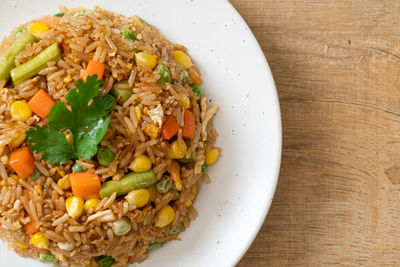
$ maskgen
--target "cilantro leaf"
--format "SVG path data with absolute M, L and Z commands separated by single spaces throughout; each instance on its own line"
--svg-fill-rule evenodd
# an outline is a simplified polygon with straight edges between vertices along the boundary
M 64 103 L 60 101 L 53 106 L 48 117 L 48 129 L 41 127 L 37 127 L 27 132 L 29 142 L 32 143 L 31 150 L 41 153 L 45 152 L 42 159 L 53 163 L 62 164 L 72 158 L 80 158 L 89 159 L 97 153 L 97 147 L 106 132 L 111 118 L 105 118 L 113 108 L 114 104 L 114 99 L 109 95 L 99 96 L 100 89 L 103 84 L 103 80 L 97 80 L 97 75 L 88 76 L 86 83 L 80 80 L 76 83 L 76 87 L 69 92 L 66 98 L 69 107 Z M 69 145 L 64 134 L 61 132 L 65 130 L 71 131 L 73 138 L 73 145 Z M 55 141 L 50 144 L 46 139 Z M 66 143 L 70 149 L 63 147 Z M 64 148 L 58 151 L 57 146 Z
M 35 129 L 29 129 L 26 133 L 28 140 L 32 145 L 30 148 L 32 151 L 36 151 L 38 153 L 44 153 L 42 159 L 51 163 L 61 164 L 65 164 L 69 159 L 74 157 L 74 153 L 73 146 L 69 145 L 64 134 L 60 132 L 50 129 L 36 125 Z

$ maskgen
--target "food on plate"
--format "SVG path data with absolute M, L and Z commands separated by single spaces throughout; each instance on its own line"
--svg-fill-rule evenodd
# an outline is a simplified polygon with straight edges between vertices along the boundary
M 137 16 L 126 17 L 97 7 L 92 10 L 60 8 L 60 13 L 42 17 L 18 26 L 0 44 L 0 238 L 20 255 L 63 266 L 120 266 L 145 260 L 149 251 L 161 247 L 166 241 L 179 240 L 179 233 L 187 229 L 197 214 L 193 204 L 203 182 L 210 183 L 206 167 L 215 163 L 221 150 L 214 145 L 218 135 L 211 120 L 218 110 L 218 106 L 210 106 L 200 86 L 202 82 L 200 71 L 184 46 L 171 43 L 162 36 L 156 28 Z

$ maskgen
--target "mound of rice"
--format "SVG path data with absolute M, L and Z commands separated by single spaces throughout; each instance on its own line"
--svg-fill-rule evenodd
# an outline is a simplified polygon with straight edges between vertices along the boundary
M 212 124 L 212 118 L 217 111 L 217 106 L 208 106 L 206 97 L 194 94 L 191 85 L 198 83 L 200 73 L 196 65 L 192 65 L 188 79 L 183 83 L 186 74 L 182 65 L 176 62 L 173 55 L 175 50 L 186 51 L 185 47 L 167 41 L 156 28 L 136 16 L 127 17 L 96 7 L 93 11 L 80 8 L 72 9 L 60 7 L 63 17 L 49 24 L 49 30 L 42 34 L 39 41 L 29 45 L 14 59 L 17 66 L 33 58 L 54 42 L 58 42 L 62 50 L 62 58 L 57 62 L 51 62 L 37 75 L 15 86 L 10 82 L 0 81 L 0 238 L 8 243 L 9 247 L 22 256 L 38 259 L 40 254 L 51 252 L 62 266 L 97 266 L 98 256 L 111 256 L 115 261 L 114 266 L 124 266 L 128 263 L 145 261 L 149 245 L 178 239 L 178 233 L 170 234 L 170 227 L 181 225 L 183 232 L 198 214 L 192 204 L 203 181 L 209 184 L 210 178 L 203 171 L 206 152 L 210 151 L 218 135 Z M 152 138 L 146 134 L 146 128 L 157 123 L 151 111 L 161 108 L 164 115 L 173 115 L 182 127 L 185 107 L 182 101 L 183 97 L 190 100 L 190 109 L 195 116 L 195 136 L 188 143 L 187 158 L 195 151 L 197 156 L 195 162 L 181 165 L 181 176 L 183 185 L 179 200 L 172 201 L 173 195 L 169 192 L 162 194 L 151 188 L 151 201 L 141 209 L 129 204 L 124 197 L 105 197 L 95 209 L 90 209 L 75 219 L 68 215 L 65 206 L 66 199 L 74 194 L 70 189 L 64 190 L 57 185 L 58 180 L 71 173 L 75 162 L 71 160 L 63 165 L 57 165 L 41 160 L 41 155 L 34 154 L 36 170 L 41 174 L 36 181 L 30 176 L 25 179 L 18 178 L 8 163 L 9 157 L 14 148 L 10 144 L 21 131 L 26 131 L 36 125 L 47 126 L 47 119 L 41 119 L 34 114 L 25 122 L 13 120 L 10 111 L 11 104 L 17 100 L 29 101 L 39 89 L 43 89 L 56 101 L 64 101 L 67 94 L 75 85 L 85 71 L 89 60 L 105 63 L 104 83 L 100 93 L 108 95 L 116 81 L 127 80 L 133 94 L 123 105 L 116 105 L 112 111 L 110 125 L 100 144 L 109 148 L 116 156 L 109 166 L 103 167 L 95 160 L 76 160 L 85 171 L 98 174 L 102 183 L 110 179 L 119 180 L 129 171 L 128 166 L 136 156 L 147 155 L 153 163 L 153 169 L 159 179 L 168 172 L 173 161 L 170 145 L 171 141 L 160 137 Z M 145 65 L 135 63 L 135 54 L 138 50 L 157 56 L 157 64 L 168 66 L 174 83 L 159 84 L 160 73 Z M 48 250 L 40 249 L 32 245 L 31 236 L 25 233 L 25 225 L 31 220 L 26 214 L 30 215 L 50 242 Z M 154 226 L 155 214 L 167 204 L 171 205 L 176 213 L 171 225 L 161 228 Z M 112 229 L 112 222 L 107 218 L 120 218 L 125 216 L 131 223 L 131 229 L 126 235 L 116 236 Z M 19 26 L 0 43 L 0 56 L 13 41 L 17 28 L 28 27 L 41 18 Z M 130 29 L 137 34 L 138 41 L 127 40 L 120 35 L 122 29 Z M 66 242 L 74 245 L 72 250 L 64 250 L 57 244 Z M 180 129 L 176 138 L 183 138 Z M 85 13 L 85 16 L 73 16 L 78 13 Z M 29 146 L 26 140 L 20 147 Z M 142 115 L 138 118 L 138 109 Z

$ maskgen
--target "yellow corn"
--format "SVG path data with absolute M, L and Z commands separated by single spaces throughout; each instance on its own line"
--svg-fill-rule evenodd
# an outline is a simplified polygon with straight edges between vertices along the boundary
M 39 195 L 42 195 L 43 193 L 42 186 L 40 185 L 36 185 L 35 184 L 34 189 Z
M 57 185 L 60 189 L 65 190 L 66 190 L 70 188 L 70 185 L 69 176 L 67 175 L 57 181 Z
M 186 207 L 190 207 L 193 203 L 193 201 L 189 199 L 186 204 Z
M 144 206 L 149 202 L 150 198 L 150 194 L 149 190 L 145 189 L 139 189 L 137 190 L 131 191 L 125 198 L 128 202 L 130 205 L 134 205 L 139 208 Z
M 182 104 L 182 105 L 185 109 L 189 108 L 191 103 L 190 104 L 190 100 L 189 97 L 185 94 L 181 93 L 180 96 L 180 100 Z
M 18 131 L 17 134 L 16 138 L 15 136 L 14 138 L 9 144 L 10 148 L 16 148 L 20 146 L 25 140 L 26 138 L 26 134 L 22 131 Z
M 202 82 L 202 80 L 199 73 L 193 68 L 190 68 L 188 71 L 189 76 L 194 83 L 198 85 L 200 85 Z
M 178 63 L 182 65 L 185 69 L 188 69 L 193 65 L 191 59 L 185 52 L 177 50 L 178 51 L 174 51 L 174 60 Z
M 87 211 L 92 208 L 93 209 L 97 208 L 98 204 L 100 203 L 100 199 L 89 199 L 85 202 L 84 206 L 84 210 Z
M 137 63 L 141 63 L 146 65 L 153 69 L 156 66 L 157 62 L 157 57 L 153 55 L 144 52 L 140 52 L 135 54 L 136 61 Z
M 84 204 L 83 198 L 72 196 L 68 198 L 65 203 L 67 212 L 68 212 L 69 216 L 73 218 L 77 218 L 81 216 L 83 212 Z
M 16 241 L 15 244 L 16 246 L 22 249 L 25 249 L 29 248 L 29 245 L 25 244 L 26 243 L 22 243 L 18 241 Z
M 42 34 L 50 29 L 49 28 L 45 23 L 38 22 L 33 24 L 29 27 L 28 32 L 34 35 L 39 38 L 40 38 L 41 34 Z
M 72 145 L 73 143 L 73 136 L 71 132 L 63 131 L 64 134 L 68 143 L 68 144 Z
M 184 141 L 179 139 L 175 141 L 171 144 L 171 152 L 173 156 L 173 158 L 177 159 L 181 159 L 182 158 L 186 155 L 187 151 L 187 147 Z
M 209 151 L 207 153 L 206 151 L 205 160 L 206 165 L 211 165 L 215 163 L 219 156 L 220 152 L 220 148 L 214 147 Z
M 33 245 L 41 249 L 48 249 L 49 247 L 49 241 L 48 239 L 43 233 L 39 232 L 37 233 L 36 233 L 31 237 L 31 241 Z
M 155 185 L 152 185 L 148 187 L 147 190 L 149 191 L 150 195 L 150 201 L 154 202 L 156 200 L 157 194 L 157 190 Z
M 139 106 L 135 106 L 135 110 L 134 108 L 136 117 L 138 120 L 139 121 L 140 121 L 142 116 L 142 112 Z
M 62 177 L 66 176 L 65 175 L 65 172 L 58 167 L 55 167 L 56 170 L 58 174 Z
M 144 107 L 143 109 L 143 113 L 146 115 L 148 115 L 149 110 L 148 107 Z
M 147 124 L 144 129 L 144 133 L 149 136 L 152 140 L 157 139 L 159 135 L 159 127 L 157 125 L 153 124 Z
M 71 75 L 69 75 L 64 78 L 64 83 L 68 84 L 68 83 L 72 81 L 72 79 Z
M 167 205 L 165 206 L 157 212 L 155 222 L 155 226 L 161 228 L 165 227 L 173 221 L 175 217 L 175 213 L 174 209 L 169 205 Z
M 15 120 L 21 121 L 25 121 L 29 119 L 31 117 L 32 113 L 32 112 L 28 105 L 25 101 L 20 101 L 20 100 L 12 103 L 10 110 L 12 118 Z
M 135 172 L 144 172 L 150 170 L 152 166 L 152 162 L 150 158 L 148 156 L 144 155 L 136 156 L 129 166 L 129 169 Z
M 171 168 L 169 172 L 173 181 L 175 182 L 175 186 L 178 191 L 181 191 L 182 189 L 182 183 L 180 173 L 180 164 L 176 161 L 174 159 L 171 165 Z

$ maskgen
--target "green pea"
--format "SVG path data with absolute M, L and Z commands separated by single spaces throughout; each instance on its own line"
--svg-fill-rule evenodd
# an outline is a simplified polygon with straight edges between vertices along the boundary
M 128 29 L 126 29 L 121 31 L 121 34 L 125 39 L 134 41 L 138 40 L 138 39 L 135 33 L 132 31 Z
M 115 261 L 111 256 L 105 256 L 104 255 L 97 257 L 97 259 L 96 260 L 98 264 L 98 267 L 109 267 L 113 265 Z
M 49 252 L 45 254 L 41 252 L 39 256 L 41 261 L 47 262 L 54 263 L 58 262 L 57 258 L 50 252 Z
M 131 229 L 131 223 L 128 218 L 124 217 L 123 218 L 113 221 L 112 227 L 114 234 L 118 236 L 122 236 L 128 233 Z
M 168 192 L 171 187 L 172 187 L 172 183 L 169 177 L 165 175 L 166 176 L 163 176 L 161 180 L 156 184 L 156 187 L 158 192 L 163 194 Z
M 185 157 L 181 159 L 178 159 L 178 160 L 180 163 L 187 164 L 195 162 L 197 158 L 196 153 L 194 150 L 191 154 L 192 155 L 188 158 Z
M 200 88 L 198 87 L 200 86 L 195 85 L 191 85 L 193 91 L 195 95 L 197 95 L 200 99 L 202 96 L 202 92 Z
M 75 173 L 80 173 L 84 171 L 82 166 L 77 163 L 75 163 L 73 167 L 74 168 L 72 168 Z
M 207 165 L 205 164 L 203 164 L 201 168 L 202 173 L 206 173 L 207 171 Z
M 64 15 L 64 13 L 62 12 L 58 13 L 57 13 L 53 16 L 58 17 L 63 17 Z
M 148 247 L 149 250 L 154 249 L 161 247 L 161 243 L 157 242 L 152 242 L 154 243 L 150 243 Z
M 170 189 L 169 192 L 172 193 L 172 201 L 178 200 L 180 198 L 180 194 L 179 191 L 178 191 L 175 189 Z
M 171 224 L 169 231 L 169 234 L 174 234 L 172 235 L 177 234 L 182 230 L 182 223 L 179 223 L 176 227 L 175 229 Z
M 105 147 L 101 147 L 98 151 L 97 156 L 98 161 L 100 165 L 105 167 L 109 166 L 112 161 L 114 160 L 115 156 L 115 155 L 109 148 Z
M 160 80 L 159 78 L 158 83 L 163 84 L 168 83 L 172 83 L 172 80 L 170 71 L 168 67 L 164 65 L 158 65 L 157 70 L 158 71 L 160 75 Z

